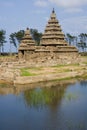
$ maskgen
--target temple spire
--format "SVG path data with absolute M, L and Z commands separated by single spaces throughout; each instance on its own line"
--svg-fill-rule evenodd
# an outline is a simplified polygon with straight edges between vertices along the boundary
M 54 7 L 52 13 L 55 13 Z
M 60 25 L 58 19 L 57 21 L 56 14 L 54 8 L 53 8 L 50 18 L 51 19 L 49 19 L 47 24 L 43 35 L 41 39 L 40 44 L 44 46 L 59 46 L 57 45 L 61 46 L 65 46 L 66 45 L 67 47 L 67 42 L 65 41 L 65 37 L 64 33 L 63 33 Z
M 27 30 L 29 30 L 28 26 L 26 29 Z
M 30 34 L 30 29 L 28 28 L 26 28 L 23 39 L 22 38 L 21 43 L 19 48 L 21 51 L 22 48 L 26 50 L 31 50 L 32 48 L 31 47 L 35 45 L 35 42 L 32 38 Z

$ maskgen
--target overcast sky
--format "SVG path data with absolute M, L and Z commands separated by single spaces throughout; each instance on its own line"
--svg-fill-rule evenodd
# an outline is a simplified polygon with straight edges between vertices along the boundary
M 87 0 L 0 0 L 0 30 L 2 29 L 6 30 L 7 35 L 12 34 L 10 33 L 16 32 L 23 29 L 25 30 L 27 27 L 37 29 L 40 31 L 38 32 L 43 32 L 44 30 L 51 13 L 53 8 L 55 9 L 56 14 L 57 18 L 59 21 L 61 26 L 64 33 L 70 33 L 74 35 L 75 35 L 82 32 L 85 33 L 87 33 Z

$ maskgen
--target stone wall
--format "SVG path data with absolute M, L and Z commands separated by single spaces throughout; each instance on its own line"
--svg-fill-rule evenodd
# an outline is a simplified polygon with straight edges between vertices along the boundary
M 28 62 L 29 66 L 51 66 L 59 64 L 65 64 L 78 63 L 79 61 L 79 57 L 80 57 L 78 53 L 76 52 L 60 52 L 46 51 L 26 51 L 23 53 L 25 54 L 20 57 L 22 58 L 19 58 L 20 60 L 25 59 L 26 62 Z

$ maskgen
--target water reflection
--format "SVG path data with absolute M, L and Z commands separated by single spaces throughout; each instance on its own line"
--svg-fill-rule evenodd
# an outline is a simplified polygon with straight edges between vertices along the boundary
M 41 90 L 40 88 L 49 88 L 58 87 L 58 90 L 60 86 L 65 86 L 65 87 L 69 85 L 69 84 L 73 84 L 73 82 L 67 83 L 63 84 L 65 83 L 60 83 L 56 81 L 52 81 L 50 82 L 44 82 L 32 84 L 26 85 L 17 85 L 15 86 L 11 84 L 0 84 L 0 94 L 2 95 L 13 94 L 18 95 L 22 92 L 24 92 L 26 90 L 32 90 L 33 92 L 33 88 L 35 92 L 34 93 L 38 90 L 42 91 Z M 38 88 L 40 89 L 37 89 Z
M 47 82 L 22 86 L 12 86 L 1 85 L 0 88 L 0 130 L 87 130 L 87 85 L 87 81 L 81 82 L 83 81 L 75 83 L 69 84 L 66 83 L 64 84 L 56 82 Z
M 87 81 L 80 81 L 81 86 L 83 87 L 87 87 Z
M 42 83 L 32 84 L 27 85 L 19 86 L 21 85 L 15 86 L 3 84 L 0 84 L 0 95 L 7 95 L 9 94 L 20 95 L 20 93 L 23 93 L 23 97 L 25 101 L 27 106 L 39 108 L 40 107 L 45 107 L 43 106 L 48 105 L 52 107 L 56 107 L 61 101 L 62 97 L 64 96 L 64 92 L 66 88 L 69 83 L 63 84 L 59 84 L 59 82 L 46 82 Z M 35 87 L 36 85 L 36 89 Z
M 28 90 L 24 91 L 24 98 L 26 101 L 27 105 L 35 107 L 41 107 L 47 105 L 49 105 L 51 107 L 55 107 L 60 103 L 62 98 L 64 95 L 65 87 L 61 86 L 60 88 L 60 86 L 56 86 L 56 87 L 49 88 L 45 88 L 41 89 L 41 88 L 30 90 L 32 91 L 26 91 Z

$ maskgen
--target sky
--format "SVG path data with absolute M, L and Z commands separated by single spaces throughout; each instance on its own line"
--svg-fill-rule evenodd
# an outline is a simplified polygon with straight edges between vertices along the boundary
M 8 43 L 9 43 L 9 40 L 8 39 L 10 34 L 18 31 L 24 29 L 22 30 L 26 30 L 27 26 L 29 28 L 37 29 L 38 31 L 43 33 L 48 20 L 53 9 L 54 8 L 56 13 L 57 19 L 58 19 L 64 33 L 69 33 L 73 35 L 77 35 L 81 33 L 87 33 L 87 0 L 0 0 L 0 30 L 2 29 L 6 30 L 6 34 Z

